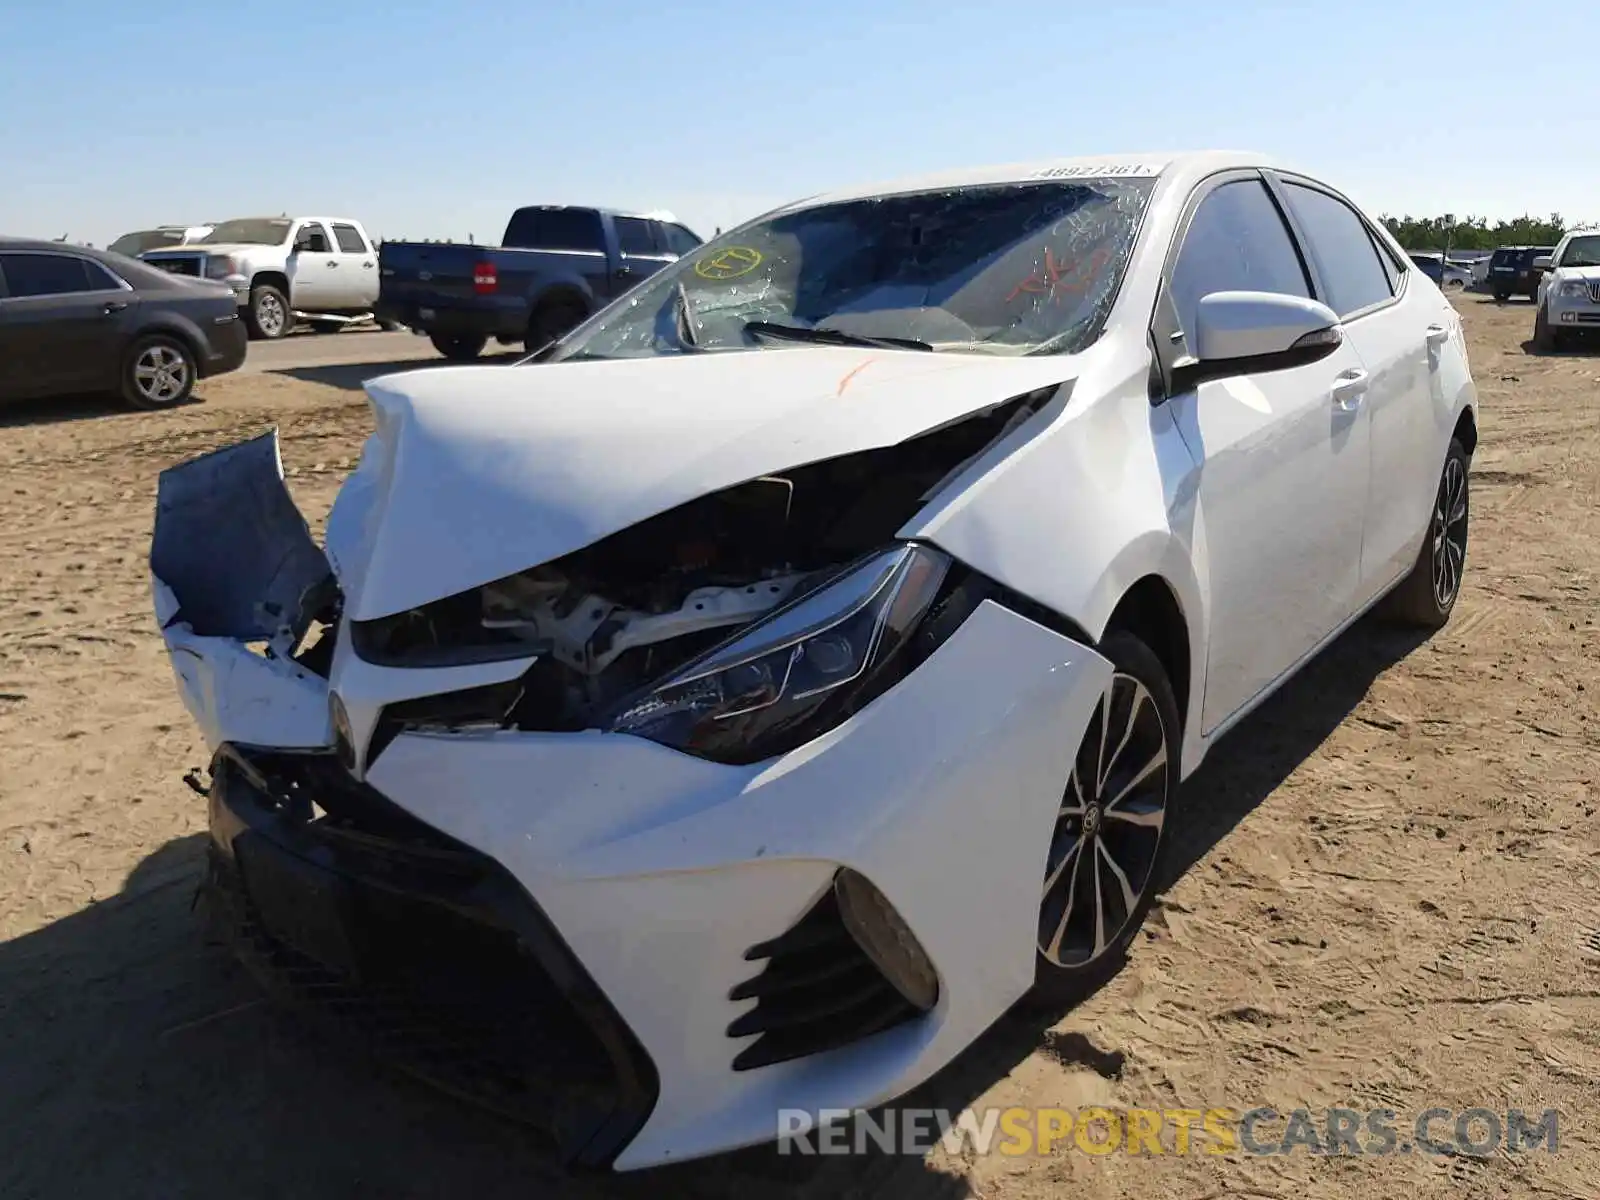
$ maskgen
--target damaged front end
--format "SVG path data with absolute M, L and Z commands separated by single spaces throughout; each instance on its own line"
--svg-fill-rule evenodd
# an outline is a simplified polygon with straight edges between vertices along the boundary
M 667 510 L 557 559 L 398 613 L 367 620 L 347 619 L 339 582 L 284 486 L 275 432 L 170 469 L 161 476 L 152 563 L 157 611 L 183 698 L 213 748 L 226 742 L 287 748 L 334 747 L 359 775 L 400 733 L 484 730 L 628 732 L 724 762 L 748 762 L 782 753 L 848 716 L 905 674 L 982 596 L 938 549 L 896 542 L 895 534 L 946 481 L 1038 410 L 1056 391 L 1045 387 L 888 447 L 852 453 L 742 482 Z

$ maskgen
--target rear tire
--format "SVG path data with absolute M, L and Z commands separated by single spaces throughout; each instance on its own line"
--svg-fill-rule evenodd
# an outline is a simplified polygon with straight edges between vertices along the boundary
M 1075 1004 L 1098 989 L 1120 969 L 1166 875 L 1175 838 L 1172 826 L 1179 789 L 1180 719 L 1174 692 L 1159 659 L 1145 643 L 1128 632 L 1112 631 L 1096 648 L 1113 666 L 1112 680 L 1083 733 L 1052 833 L 1037 921 L 1035 984 L 1025 1000 L 1029 1006 L 1058 1009 Z
M 130 407 L 142 410 L 153 410 L 177 407 L 187 402 L 191 395 L 197 378 L 196 358 L 189 347 L 177 338 L 167 335 L 150 335 L 136 340 L 124 356 L 121 377 L 121 397 Z
M 487 337 L 479 335 L 447 335 L 434 333 L 429 335 L 431 343 L 440 354 L 451 361 L 460 362 L 472 361 L 478 358 L 487 343 Z
M 247 327 L 251 337 L 261 340 L 277 340 L 287 335 L 294 324 L 287 298 L 278 287 L 262 283 L 252 288 L 247 313 Z
M 1495 290 L 1492 294 L 1496 303 L 1505 303 L 1509 298 L 1509 292 L 1499 290 Z
M 524 342 L 524 348 L 527 354 L 536 353 L 569 332 L 584 320 L 588 314 L 584 306 L 572 299 L 560 299 L 542 303 L 531 315 L 528 329 Z
M 1396 623 L 1428 630 L 1441 629 L 1448 621 L 1459 596 L 1465 569 L 1469 527 L 1470 504 L 1468 480 L 1471 460 L 1460 442 L 1452 437 L 1441 474 L 1427 530 L 1415 565 L 1384 602 L 1384 616 Z

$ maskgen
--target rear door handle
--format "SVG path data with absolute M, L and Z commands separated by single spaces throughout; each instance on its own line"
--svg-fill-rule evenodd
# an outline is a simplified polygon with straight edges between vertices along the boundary
M 1429 325 L 1425 332 L 1426 341 L 1429 346 L 1439 346 L 1448 341 L 1450 334 L 1448 329 L 1438 324 Z
M 337 268 L 339 265 L 337 261 L 329 260 L 326 265 L 330 268 Z
M 1369 376 L 1367 370 L 1354 368 L 1343 373 L 1337 377 L 1331 390 L 1331 397 L 1334 405 L 1339 411 L 1353 412 L 1358 409 L 1369 387 Z

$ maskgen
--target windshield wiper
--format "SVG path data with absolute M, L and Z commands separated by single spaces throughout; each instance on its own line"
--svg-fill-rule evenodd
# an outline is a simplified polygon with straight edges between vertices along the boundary
M 694 311 L 684 283 L 681 279 L 676 283 L 677 312 L 677 330 L 680 340 L 686 348 L 698 350 L 699 346 L 694 329 Z
M 743 324 L 743 331 L 747 334 L 794 341 L 843 346 L 858 346 L 888 349 L 907 349 L 930 351 L 934 348 L 930 343 L 916 339 L 893 337 L 872 337 L 854 334 L 838 330 L 799 326 L 763 321 L 753 321 Z

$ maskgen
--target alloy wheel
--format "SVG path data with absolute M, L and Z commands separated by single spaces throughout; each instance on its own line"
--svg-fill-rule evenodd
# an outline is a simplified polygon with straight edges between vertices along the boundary
M 275 337 L 283 331 L 286 315 L 283 304 L 275 294 L 265 293 L 260 296 L 256 303 L 256 320 L 260 330 L 270 338 Z
M 1160 710 L 1148 688 L 1131 674 L 1114 673 L 1083 738 L 1057 818 L 1048 860 L 1037 942 L 1040 954 L 1058 968 L 1084 967 L 1118 942 L 1150 885 L 1165 820 L 1169 778 L 1166 730 Z
M 172 403 L 183 395 L 189 384 L 189 367 L 183 355 L 171 346 L 157 344 L 146 347 L 138 356 L 134 365 L 134 382 L 141 396 L 151 404 L 158 405 Z
M 1451 457 L 1447 461 L 1438 492 L 1430 533 L 1432 540 L 1432 562 L 1434 597 L 1440 608 L 1445 609 L 1450 606 L 1459 590 L 1463 573 L 1468 531 L 1468 505 L 1465 467 L 1458 457 Z

